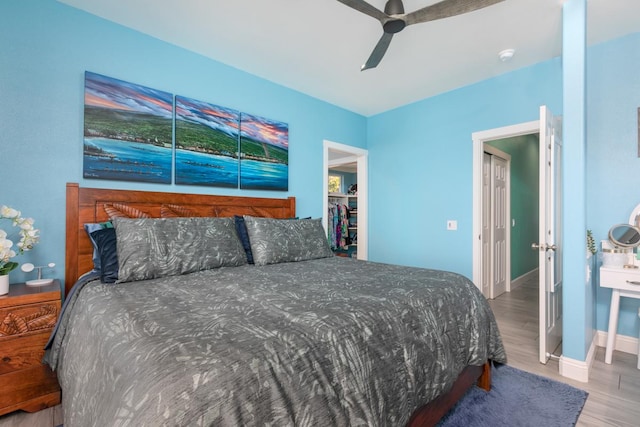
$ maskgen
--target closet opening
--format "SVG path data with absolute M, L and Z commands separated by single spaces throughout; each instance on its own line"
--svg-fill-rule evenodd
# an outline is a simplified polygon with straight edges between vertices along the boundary
M 328 206 L 327 219 L 328 223 L 327 230 L 329 244 L 336 255 L 345 257 L 358 258 L 358 215 L 357 162 L 352 162 L 330 167 L 328 181 Z
M 368 169 L 368 154 L 367 150 L 329 141 L 324 141 L 323 206 L 323 224 L 327 233 L 327 237 L 332 249 L 337 255 L 366 260 L 368 256 L 368 189 L 367 185 Z

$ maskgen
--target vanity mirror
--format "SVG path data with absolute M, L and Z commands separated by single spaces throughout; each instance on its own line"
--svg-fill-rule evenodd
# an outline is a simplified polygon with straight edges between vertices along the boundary
M 626 224 L 621 224 L 615 225 L 609 230 L 609 234 L 608 236 L 611 243 L 620 248 L 634 248 L 640 246 L 640 204 L 638 204 L 632 211 L 629 217 L 629 222 Z
M 610 228 L 608 235 L 608 242 L 603 241 L 602 245 L 603 259 L 603 266 L 608 266 L 630 268 L 637 268 L 632 249 L 640 246 L 640 203 L 633 210 L 629 218 L 629 223 L 625 224 L 617 224 Z
M 608 236 L 610 241 L 615 245 L 624 248 L 632 248 L 636 247 L 640 245 L 640 229 L 634 225 L 626 224 L 619 224 L 610 228 Z

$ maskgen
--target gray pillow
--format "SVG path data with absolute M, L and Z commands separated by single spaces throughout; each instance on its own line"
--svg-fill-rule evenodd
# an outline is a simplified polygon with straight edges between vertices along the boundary
M 330 257 L 334 254 L 329 247 L 326 235 L 320 219 L 311 219 L 287 220 L 244 216 L 255 265 L 262 265 Z
M 114 218 L 113 222 L 116 230 L 119 271 L 118 282 L 124 282 L 178 275 L 225 266 L 239 266 L 247 263 L 245 252 L 237 235 L 233 218 L 220 218 L 194 217 L 192 218 Z

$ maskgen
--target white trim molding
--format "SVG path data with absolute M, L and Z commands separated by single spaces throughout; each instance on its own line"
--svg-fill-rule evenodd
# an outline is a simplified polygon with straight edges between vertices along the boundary
M 614 345 L 614 350 L 636 355 L 638 352 L 639 339 L 634 337 L 617 334 Z M 600 347 L 606 348 L 606 342 L 608 334 L 606 331 L 599 331 L 599 329 L 596 333 L 596 337 L 597 345 Z
M 560 357 L 559 366 L 560 375 L 575 380 L 583 382 L 588 382 L 589 374 L 595 358 L 597 347 L 606 347 L 607 335 L 607 331 L 596 331 L 590 347 L 585 361 L 576 360 L 562 356 Z M 614 350 L 636 355 L 639 350 L 639 339 L 633 337 L 617 334 L 615 342 Z
M 586 383 L 588 382 L 590 371 L 595 358 L 596 348 L 596 336 L 592 341 L 585 361 L 578 360 L 569 358 L 565 356 L 561 356 L 559 362 L 559 371 L 560 375 L 574 380 Z

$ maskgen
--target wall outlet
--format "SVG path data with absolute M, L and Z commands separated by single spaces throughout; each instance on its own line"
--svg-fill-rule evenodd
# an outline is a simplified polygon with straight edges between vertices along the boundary
M 447 230 L 457 230 L 457 220 L 448 220 L 447 223 Z

